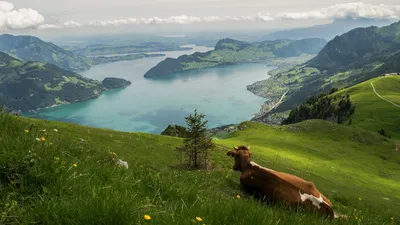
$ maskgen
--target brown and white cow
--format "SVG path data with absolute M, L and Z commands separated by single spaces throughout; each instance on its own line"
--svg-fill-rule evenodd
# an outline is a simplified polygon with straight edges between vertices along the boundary
M 233 167 L 233 170 L 241 172 L 240 182 L 244 187 L 246 189 L 255 192 L 264 199 L 271 202 L 279 202 L 291 206 L 299 206 L 320 214 L 331 219 L 343 216 L 336 215 L 333 210 L 331 202 L 321 193 L 317 189 L 312 182 L 307 181 L 293 175 L 265 168 L 250 160 L 252 153 L 249 151 L 250 147 L 242 146 L 236 147 L 234 146 L 235 151 L 230 151 L 226 154 L 235 158 L 235 163 Z

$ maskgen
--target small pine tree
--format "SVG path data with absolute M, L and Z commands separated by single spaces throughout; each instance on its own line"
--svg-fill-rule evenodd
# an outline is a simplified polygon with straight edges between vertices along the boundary
M 176 149 L 181 153 L 181 163 L 188 169 L 207 169 L 208 165 L 209 150 L 214 146 L 212 140 L 210 136 L 207 132 L 206 124 L 208 123 L 208 120 L 203 121 L 205 114 L 198 114 L 197 108 L 192 116 L 192 114 L 184 118 L 187 124 L 187 136 L 184 140 L 184 145 Z

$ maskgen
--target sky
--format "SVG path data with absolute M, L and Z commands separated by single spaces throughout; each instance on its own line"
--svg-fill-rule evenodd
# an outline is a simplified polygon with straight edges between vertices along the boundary
M 50 0 L 12 0 L 8 1 L 0 1 L 0 33 L 24 33 L 57 34 L 62 35 L 67 33 L 110 32 L 117 30 L 133 30 L 181 28 L 195 29 L 200 28 L 232 28 L 236 29 L 247 28 L 279 29 L 280 28 L 308 26 L 327 23 L 336 19 L 351 19 L 360 18 L 400 20 L 400 0 L 365 0 L 361 2 L 356 2 L 341 0 L 278 0 L 147 0 L 70 0 L 66 1 Z

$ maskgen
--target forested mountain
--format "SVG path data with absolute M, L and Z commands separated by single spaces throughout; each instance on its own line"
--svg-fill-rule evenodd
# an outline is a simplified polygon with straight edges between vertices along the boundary
M 73 53 L 62 48 L 52 43 L 43 41 L 37 37 L 29 36 L 16 36 L 5 34 L 0 36 L 0 51 L 7 53 L 16 58 L 20 59 L 24 61 L 32 61 L 53 64 L 63 69 L 71 71 L 80 71 L 89 69 L 90 65 L 86 63 L 83 59 L 77 56 Z
M 258 82 L 252 85 L 248 86 L 249 90 L 256 94 L 266 98 L 273 96 L 280 96 L 288 90 L 285 100 L 272 112 L 282 112 L 294 108 L 307 99 L 310 95 L 314 95 L 328 91 L 333 88 L 341 88 L 351 86 L 372 78 L 388 73 L 396 73 L 400 72 L 400 21 L 384 27 L 376 27 L 358 28 L 336 37 L 332 40 L 319 52 L 317 56 L 305 63 L 284 71 L 275 72 L 272 77 L 267 80 Z
M 113 80 L 112 85 L 109 85 L 110 81 L 106 79 L 104 83 L 86 78 L 73 72 L 61 69 L 53 64 L 47 64 L 39 62 L 25 62 L 14 58 L 5 53 L 0 52 L 0 104 L 12 109 L 25 111 L 34 109 L 47 107 L 60 104 L 66 104 L 74 102 L 82 101 L 97 97 L 105 90 L 113 88 L 123 87 L 130 84 L 130 81 L 120 80 Z

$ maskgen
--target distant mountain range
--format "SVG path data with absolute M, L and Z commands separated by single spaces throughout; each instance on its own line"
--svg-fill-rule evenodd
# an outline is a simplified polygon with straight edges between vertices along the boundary
M 71 71 L 80 71 L 89 69 L 90 65 L 81 58 L 77 56 L 71 52 L 63 49 L 54 44 L 49 42 L 45 42 L 40 39 L 36 37 L 30 36 L 15 36 L 6 34 L 4 35 L 0 35 L 0 51 L 8 54 L 18 59 L 25 61 L 31 61 L 47 63 L 53 64 L 63 69 Z
M 6 34 L 4 35 L 0 35 L 0 51 L 8 54 L 11 56 L 24 61 L 28 61 L 41 62 L 55 65 L 63 69 L 75 72 L 81 72 L 90 69 L 91 66 L 113 62 L 122 61 L 129 61 L 144 58 L 165 56 L 165 54 L 136 54 L 135 49 L 131 47 L 121 48 L 120 50 L 116 49 L 113 53 L 118 53 L 123 50 L 124 55 L 87 57 L 82 51 L 79 55 L 71 51 L 66 50 L 50 42 L 46 42 L 36 37 L 30 36 L 15 36 Z M 149 50 L 156 50 L 164 48 L 171 49 L 176 46 L 165 46 L 161 43 L 154 43 L 146 48 Z M 99 48 L 99 46 L 93 49 L 97 49 L 98 53 L 102 51 L 104 46 Z M 105 50 L 109 50 L 110 46 L 109 46 Z M 145 46 L 144 47 L 140 50 L 144 50 Z M 105 53 L 111 53 L 106 51 Z
M 319 52 L 317 56 L 305 63 L 289 69 L 275 71 L 271 72 L 272 77 L 264 81 L 259 81 L 252 85 L 248 86 L 248 90 L 260 96 L 267 98 L 274 96 L 275 100 L 270 101 L 278 101 L 276 96 L 280 96 L 287 92 L 284 102 L 270 113 L 286 111 L 295 107 L 309 96 L 325 92 L 333 88 L 344 88 L 387 73 L 396 73 L 400 72 L 400 22 L 396 22 L 388 26 L 378 27 L 357 28 L 333 39 Z
M 25 111 L 62 104 L 66 104 L 86 100 L 97 97 L 104 91 L 108 89 L 125 87 L 131 82 L 120 79 L 111 79 L 107 78 L 102 82 L 82 77 L 82 76 L 73 72 L 62 69 L 53 64 L 47 64 L 40 62 L 26 62 L 16 59 L 5 53 L 0 52 L 0 104 L 14 110 L 20 110 Z
M 323 38 L 329 40 L 333 39 L 335 36 L 340 35 L 349 31 L 356 28 L 362 27 L 379 26 L 377 27 L 388 25 L 394 22 L 389 20 L 383 19 L 338 19 L 329 24 L 317 25 L 309 27 L 289 29 L 275 32 L 266 35 L 260 38 L 263 40 L 273 40 L 287 38 L 293 39 L 316 38 Z
M 244 63 L 255 63 L 257 62 L 270 63 L 274 60 L 292 57 L 296 57 L 305 54 L 316 54 L 327 42 L 323 39 L 314 38 L 312 39 L 294 40 L 284 39 L 272 41 L 254 42 L 253 43 L 240 41 L 231 39 L 223 39 L 218 42 L 214 50 L 203 53 L 197 52 L 191 55 L 183 55 L 176 59 L 168 58 L 158 64 L 143 75 L 148 78 L 154 78 L 161 77 L 185 71 L 202 69 L 211 67 Z

